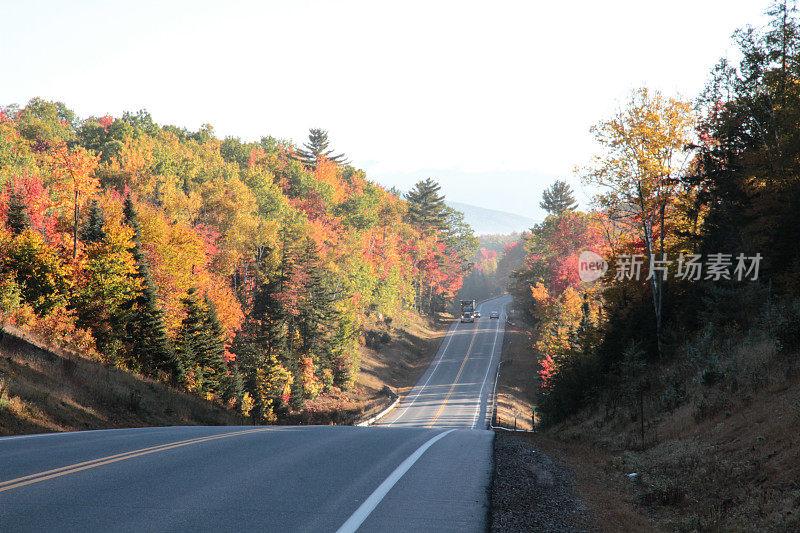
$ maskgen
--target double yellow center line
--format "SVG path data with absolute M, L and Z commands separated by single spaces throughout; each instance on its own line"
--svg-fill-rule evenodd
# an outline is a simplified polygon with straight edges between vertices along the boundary
M 461 375 L 472 349 L 472 347 L 476 337 L 478 329 L 477 325 L 473 330 L 473 334 L 467 351 L 462 362 L 458 372 L 445 398 L 436 414 L 429 424 L 425 427 L 431 428 L 438 419 L 445 407 Z
M 266 431 L 271 428 L 258 428 L 254 429 L 232 432 L 202 437 L 164 444 L 99 458 L 13 479 L 0 482 L 0 492 L 6 491 L 44 481 L 50 479 L 75 473 L 85 470 L 129 459 L 163 451 L 224 438 Z

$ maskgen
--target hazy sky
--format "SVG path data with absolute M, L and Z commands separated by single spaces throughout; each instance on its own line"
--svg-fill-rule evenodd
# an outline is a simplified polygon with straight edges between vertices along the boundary
M 496 1 L 470 2 L 296 1 L 18 2 L 4 0 L 1 37 L 0 105 L 21 104 L 36 96 L 63 101 L 82 117 L 148 109 L 156 121 L 195 129 L 210 122 L 219 136 L 233 135 L 251 141 L 267 134 L 304 143 L 309 127 L 327 128 L 333 145 L 378 182 L 406 189 L 421 177 L 437 178 L 449 199 L 541 218 L 538 202 L 542 191 L 555 177 L 567 178 L 578 190 L 582 189 L 571 169 L 587 160 L 596 149 L 587 129 L 610 114 L 632 88 L 645 85 L 692 99 L 701 89 L 718 58 L 732 55 L 730 36 L 738 26 L 763 24 L 768 0 Z M 592 191 L 580 191 L 582 201 Z

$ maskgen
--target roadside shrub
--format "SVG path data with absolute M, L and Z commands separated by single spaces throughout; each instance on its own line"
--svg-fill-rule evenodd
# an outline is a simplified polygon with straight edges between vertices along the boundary
M 756 326 L 762 310 L 769 300 L 769 292 L 766 286 L 753 282 L 749 283 L 727 285 L 721 284 L 710 284 L 706 286 L 706 296 L 702 297 L 703 308 L 699 314 L 702 321 L 713 330 L 714 334 L 729 336 L 734 332 L 747 331 Z
M 4 378 L 0 377 L 0 408 L 6 407 L 9 402 L 9 398 L 6 391 L 6 384 Z
M 138 412 L 142 408 L 143 402 L 143 398 L 141 392 L 135 389 L 131 389 L 129 393 L 127 405 L 128 410 L 132 412 Z
M 21 291 L 19 286 L 14 279 L 7 277 L 5 278 L 0 278 L 0 316 L 8 315 L 19 309 L 22 304 Z
M 698 379 L 700 383 L 706 386 L 711 386 L 717 383 L 723 379 L 725 375 L 720 363 L 720 351 L 713 339 L 716 328 L 715 324 L 709 323 L 700 333 L 693 342 L 687 341 L 683 347 L 683 352 L 696 367 L 698 370 Z
M 704 369 L 701 373 L 701 381 L 703 385 L 708 386 L 714 385 L 723 379 L 725 375 L 717 366 L 711 366 Z
M 576 413 L 593 399 L 597 390 L 597 381 L 602 378 L 598 368 L 598 359 L 592 355 L 585 356 L 577 355 L 565 360 L 559 370 L 548 381 L 548 387 L 539 390 L 537 406 L 542 418 L 542 424 L 547 425 L 557 423 Z
M 665 387 L 659 399 L 659 404 L 662 411 L 669 411 L 673 410 L 685 402 L 687 395 L 685 381 L 676 374 L 668 377 Z
M 698 423 L 717 414 L 731 409 L 731 401 L 723 394 L 716 394 L 712 392 L 710 393 L 704 393 L 695 404 L 695 409 L 693 416 L 696 423 Z
M 374 349 L 378 348 L 382 341 L 382 336 L 379 332 L 372 330 L 368 330 L 364 332 L 364 345 L 369 348 Z
M 87 357 L 96 357 L 95 341 L 90 332 L 76 326 L 76 319 L 74 310 L 69 310 L 64 307 L 57 307 L 47 316 L 38 318 L 35 325 L 31 328 L 34 333 L 48 343 L 77 353 Z
M 299 362 L 298 374 L 295 380 L 300 386 L 300 392 L 303 398 L 312 400 L 318 396 L 322 387 L 320 381 L 316 376 L 316 370 L 312 357 L 302 357 Z
M 793 300 L 787 304 L 781 306 L 774 311 L 773 326 L 780 352 L 785 354 L 800 349 L 800 300 Z
M 327 393 L 331 392 L 334 382 L 334 378 L 332 370 L 328 368 L 324 368 L 322 372 L 322 376 L 321 380 L 322 384 L 322 392 Z

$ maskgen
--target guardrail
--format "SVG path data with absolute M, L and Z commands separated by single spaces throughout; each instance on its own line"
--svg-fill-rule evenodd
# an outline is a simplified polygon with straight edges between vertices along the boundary
M 364 427 L 369 426 L 373 424 L 390 412 L 400 401 L 399 396 L 385 409 L 376 415 L 372 417 L 367 420 L 355 425 Z
M 492 396 L 492 408 L 490 420 L 489 429 L 494 430 L 501 430 L 513 432 L 517 432 L 530 433 L 535 432 L 535 424 L 532 430 L 517 429 L 516 424 L 517 416 L 514 420 L 514 427 L 512 428 L 502 426 L 502 422 L 498 420 L 498 415 L 497 411 L 498 407 L 497 394 L 496 390 L 502 364 L 510 361 L 500 361 L 497 368 L 494 386 Z
M 400 399 L 399 395 L 390 388 L 388 386 L 384 386 L 383 392 L 387 393 L 392 400 L 391 404 L 386 408 L 377 414 L 370 418 L 354 425 L 364 427 L 369 426 L 373 424 L 382 418 L 390 412 L 399 403 Z

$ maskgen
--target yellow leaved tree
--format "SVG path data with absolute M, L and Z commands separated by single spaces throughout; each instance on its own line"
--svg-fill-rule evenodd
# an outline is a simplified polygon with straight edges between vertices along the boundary
M 594 197 L 595 203 L 608 213 L 609 217 L 626 229 L 641 242 L 649 264 L 656 260 L 662 260 L 670 240 L 676 234 L 672 230 L 680 215 L 676 207 L 680 198 L 680 178 L 690 166 L 695 128 L 695 116 L 691 102 L 663 96 L 660 92 L 641 87 L 632 92 L 625 108 L 619 110 L 612 118 L 600 122 L 591 129 L 603 151 L 596 156 L 587 168 L 577 169 L 586 184 L 600 187 L 602 192 Z M 657 270 L 651 278 L 659 354 L 661 351 L 661 325 L 664 273 Z

